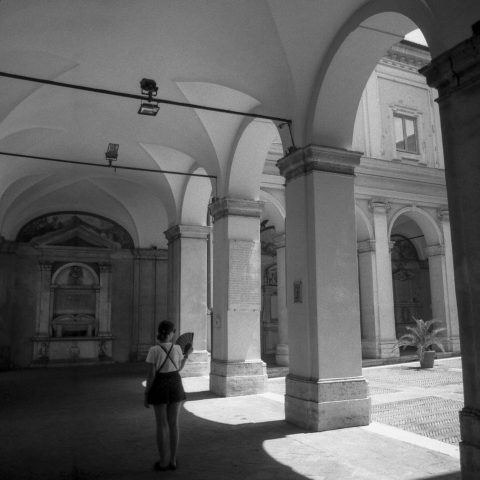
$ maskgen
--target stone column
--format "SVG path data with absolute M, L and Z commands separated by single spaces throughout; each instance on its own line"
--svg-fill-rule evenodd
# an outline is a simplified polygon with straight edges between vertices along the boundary
M 210 233 L 211 227 L 191 225 L 176 225 L 165 232 L 168 243 L 169 278 L 168 285 L 168 318 L 176 324 L 178 334 L 189 332 L 194 332 L 194 350 L 182 372 L 183 376 L 207 375 L 209 370 L 209 361 L 207 349 L 207 323 L 208 319 L 207 302 L 207 240 Z
M 242 395 L 264 392 L 267 377 L 265 364 L 261 359 L 260 324 L 261 290 L 260 216 L 262 209 L 261 202 L 222 197 L 210 205 L 210 212 L 213 218 L 213 307 L 212 352 L 210 388 L 214 393 L 225 396 Z
M 443 268 L 444 272 L 443 277 L 443 294 L 445 306 L 445 320 L 447 331 L 446 347 L 447 351 L 456 352 L 460 352 L 460 343 L 459 328 L 454 272 L 451 234 L 448 207 L 445 207 L 438 210 L 438 216 L 443 235 L 444 245 L 444 249 Z
M 288 326 L 289 330 L 290 372 L 286 380 L 285 412 L 287 421 L 311 430 L 320 431 L 368 424 L 370 420 L 370 401 L 367 384 L 362 374 L 361 349 L 354 197 L 354 170 L 359 162 L 361 153 L 311 145 L 292 153 L 277 162 L 281 172 L 286 178 L 286 253 Z
M 370 358 L 387 358 L 399 356 L 398 348 L 395 348 L 396 339 L 392 274 L 389 235 L 388 230 L 387 214 L 390 208 L 390 203 L 375 199 L 370 201 L 369 207 L 372 212 L 375 241 L 362 242 L 358 247 L 360 278 L 360 287 L 363 331 L 362 350 L 365 357 Z
M 275 356 L 276 364 L 282 366 L 288 366 L 289 362 L 288 337 L 288 317 L 286 299 L 286 285 L 285 256 L 285 233 L 280 233 L 275 236 L 274 241 L 277 257 L 277 291 L 278 313 L 278 343 L 276 347 L 276 352 Z
M 475 35 L 434 59 L 429 66 L 422 69 L 429 85 L 438 90 L 445 158 L 446 179 L 452 234 L 453 252 L 463 371 L 465 405 L 460 414 L 461 438 L 460 449 L 462 476 L 464 480 L 480 479 L 480 384 L 478 380 L 480 376 L 480 307 L 480 188 L 480 164 L 479 160 L 480 142 L 480 35 Z

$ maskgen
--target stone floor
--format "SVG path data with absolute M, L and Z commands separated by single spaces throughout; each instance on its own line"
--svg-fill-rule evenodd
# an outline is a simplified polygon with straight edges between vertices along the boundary
M 308 479 L 325 480 L 460 480 L 458 453 L 458 411 L 462 405 L 461 365 L 459 358 L 437 360 L 434 370 L 421 370 L 413 363 L 363 369 L 372 394 L 372 423 L 368 426 L 325 432 L 308 432 L 284 422 L 283 397 L 286 381 L 281 377 L 269 379 L 267 393 L 243 397 L 220 398 L 208 392 L 208 377 L 185 378 L 188 400 L 182 413 L 182 435 L 178 470 L 174 472 L 152 472 L 155 457 L 153 410 L 142 407 L 144 366 L 136 364 L 25 370 L 0 373 L 0 479 L 64 480 L 105 479 L 128 480 L 162 478 L 296 480 Z

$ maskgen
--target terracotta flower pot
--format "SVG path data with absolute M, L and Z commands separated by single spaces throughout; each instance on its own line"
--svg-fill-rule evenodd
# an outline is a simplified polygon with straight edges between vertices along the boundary
M 423 368 L 433 368 L 434 364 L 434 361 L 436 353 L 435 351 L 425 351 L 423 357 L 423 358 L 420 362 L 420 367 Z

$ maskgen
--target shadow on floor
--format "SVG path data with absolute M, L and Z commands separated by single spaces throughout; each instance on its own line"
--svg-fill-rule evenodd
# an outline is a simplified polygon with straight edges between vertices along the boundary
M 0 422 L 3 435 L 0 451 L 0 478 L 7 480 L 30 480 L 143 479 L 158 478 L 159 472 L 151 471 L 156 456 L 153 410 L 143 408 L 143 392 L 144 366 L 128 366 L 106 365 L 99 367 L 79 367 L 60 369 L 39 369 L 7 372 L 0 375 Z M 231 425 L 204 420 L 183 409 L 182 416 L 182 436 L 178 470 L 174 472 L 161 472 L 161 478 L 230 479 L 281 479 L 302 480 L 306 477 L 296 473 L 289 467 L 274 460 L 263 448 L 263 442 L 303 432 L 283 421 L 249 424 Z M 209 392 L 195 392 L 188 395 L 190 401 L 202 401 L 217 397 Z

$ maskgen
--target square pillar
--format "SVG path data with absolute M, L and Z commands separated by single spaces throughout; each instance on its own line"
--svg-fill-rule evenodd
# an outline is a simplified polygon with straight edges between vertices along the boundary
M 286 382 L 285 412 L 287 421 L 314 431 L 328 430 L 369 424 L 370 419 L 370 401 L 367 384 L 362 374 L 358 278 L 356 242 L 354 194 L 354 168 L 359 162 L 361 153 L 311 145 L 294 152 L 277 163 L 286 180 L 286 273 L 290 366 Z
M 460 414 L 461 440 L 460 447 L 460 459 L 463 480 L 472 480 L 480 478 L 480 384 L 478 380 L 480 376 L 480 276 L 480 170 L 479 154 L 480 150 L 480 49 L 480 36 L 478 32 L 471 37 L 432 60 L 431 64 L 421 70 L 430 86 L 437 89 L 445 157 L 445 170 L 452 236 L 453 254 L 463 371 L 465 405 Z
M 209 359 L 207 348 L 207 242 L 211 227 L 194 225 L 176 225 L 165 232 L 168 242 L 169 253 L 168 257 L 169 265 L 168 300 L 168 318 L 176 325 L 178 334 L 189 332 L 194 332 L 194 351 L 191 355 L 182 372 L 183 376 L 192 376 L 207 375 L 209 371 Z
M 260 216 L 262 209 L 262 202 L 228 198 L 221 198 L 210 205 L 210 212 L 213 218 L 213 314 L 212 337 L 212 355 L 210 381 L 210 390 L 219 395 L 228 396 L 264 393 L 267 376 L 265 363 L 261 359 L 260 324 L 261 292 Z

